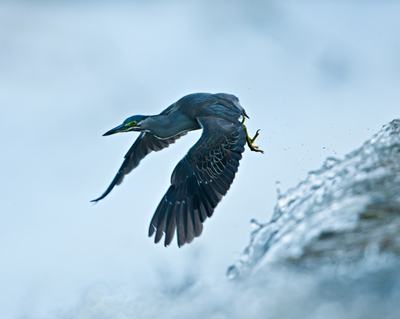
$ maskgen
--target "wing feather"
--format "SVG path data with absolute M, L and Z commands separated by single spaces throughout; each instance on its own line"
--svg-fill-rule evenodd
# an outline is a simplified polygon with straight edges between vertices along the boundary
M 171 177 L 171 185 L 157 208 L 150 224 L 149 237 L 156 233 L 155 242 L 160 241 L 165 232 L 165 246 L 170 245 L 176 228 L 178 247 L 188 243 L 202 233 L 204 221 L 213 214 L 215 208 L 230 188 L 238 168 L 246 140 L 246 135 L 242 124 L 238 121 L 234 123 L 222 118 L 203 117 L 197 119 L 204 130 L 198 142 L 191 148 L 187 154 L 177 165 Z
M 175 143 L 176 140 L 183 136 L 187 134 L 187 131 L 167 139 L 161 140 L 150 134 L 142 132 L 133 144 L 126 154 L 123 162 L 121 166 L 116 175 L 109 186 L 103 194 L 98 198 L 91 202 L 96 202 L 101 200 L 107 196 L 112 190 L 116 185 L 120 185 L 124 179 L 125 175 L 129 174 L 133 169 L 137 167 L 142 159 L 146 156 L 153 151 L 158 151 L 168 147 L 171 144 Z M 168 110 L 167 108 L 164 112 Z

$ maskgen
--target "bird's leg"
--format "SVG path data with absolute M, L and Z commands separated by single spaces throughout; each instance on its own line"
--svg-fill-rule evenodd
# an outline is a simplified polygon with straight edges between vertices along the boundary
M 246 139 L 248 146 L 250 149 L 252 151 L 264 153 L 264 151 L 258 148 L 258 146 L 253 145 L 254 142 L 259 135 L 259 131 L 261 130 L 257 130 L 255 136 L 252 138 L 251 139 L 248 133 L 247 128 L 244 124 L 245 119 L 243 116 L 242 124 L 245 130 L 246 134 Z

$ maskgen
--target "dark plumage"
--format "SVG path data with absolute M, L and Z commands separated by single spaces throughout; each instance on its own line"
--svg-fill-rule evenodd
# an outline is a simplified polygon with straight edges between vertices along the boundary
M 247 141 L 252 150 L 262 152 L 252 144 L 259 133 L 252 139 L 248 137 L 246 128 L 238 118 L 248 116 L 235 96 L 223 93 L 217 94 L 198 93 L 185 96 L 156 116 L 134 116 L 129 118 L 121 125 L 103 135 L 110 135 L 118 132 L 137 131 L 142 131 L 127 153 L 123 162 L 117 174 L 104 194 L 94 201 L 99 201 L 108 195 L 115 186 L 121 183 L 125 175 L 132 171 L 146 155 L 153 151 L 158 151 L 167 147 L 189 131 L 203 128 L 201 137 L 174 169 L 171 178 L 171 185 L 159 204 L 150 223 L 149 236 L 155 235 L 155 240 L 157 244 L 165 233 L 165 247 L 171 243 L 176 229 L 178 246 L 189 243 L 196 237 L 200 236 L 203 228 L 203 223 L 207 217 L 211 217 L 216 206 L 229 189 L 237 171 L 244 147 Z

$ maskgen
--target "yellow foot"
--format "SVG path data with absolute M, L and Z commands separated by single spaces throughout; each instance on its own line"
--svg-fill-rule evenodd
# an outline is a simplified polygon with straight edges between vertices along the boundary
M 255 135 L 252 139 L 248 134 L 248 132 L 246 127 L 243 123 L 244 121 L 242 123 L 244 127 L 246 134 L 246 139 L 248 146 L 250 149 L 252 151 L 264 153 L 264 151 L 258 148 L 260 147 L 253 145 L 254 142 L 259 135 L 259 131 L 261 130 L 257 130 Z

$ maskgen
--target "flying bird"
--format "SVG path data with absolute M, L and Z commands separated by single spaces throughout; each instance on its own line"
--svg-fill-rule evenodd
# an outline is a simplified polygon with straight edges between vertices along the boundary
M 104 193 L 92 202 L 98 202 L 107 196 L 115 186 L 121 184 L 125 176 L 138 166 L 141 160 L 152 151 L 162 150 L 190 131 L 203 129 L 201 137 L 176 166 L 171 177 L 171 185 L 161 200 L 151 221 L 148 233 L 150 238 L 155 232 L 155 243 L 158 243 L 165 233 L 165 246 L 170 245 L 176 229 L 178 247 L 191 242 L 202 233 L 203 223 L 207 217 L 211 217 L 216 206 L 229 189 L 238 170 L 239 162 L 242 156 L 246 142 L 251 150 L 257 152 L 264 152 L 252 144 L 259 135 L 259 129 L 253 138 L 249 137 L 244 121 L 247 115 L 236 96 L 224 93 L 213 94 L 207 93 L 194 93 L 183 97 L 163 111 L 158 115 L 135 115 L 128 118 L 120 125 L 106 132 L 103 136 L 124 132 L 141 132 L 136 140 L 126 154 L 123 162 L 114 179 Z

